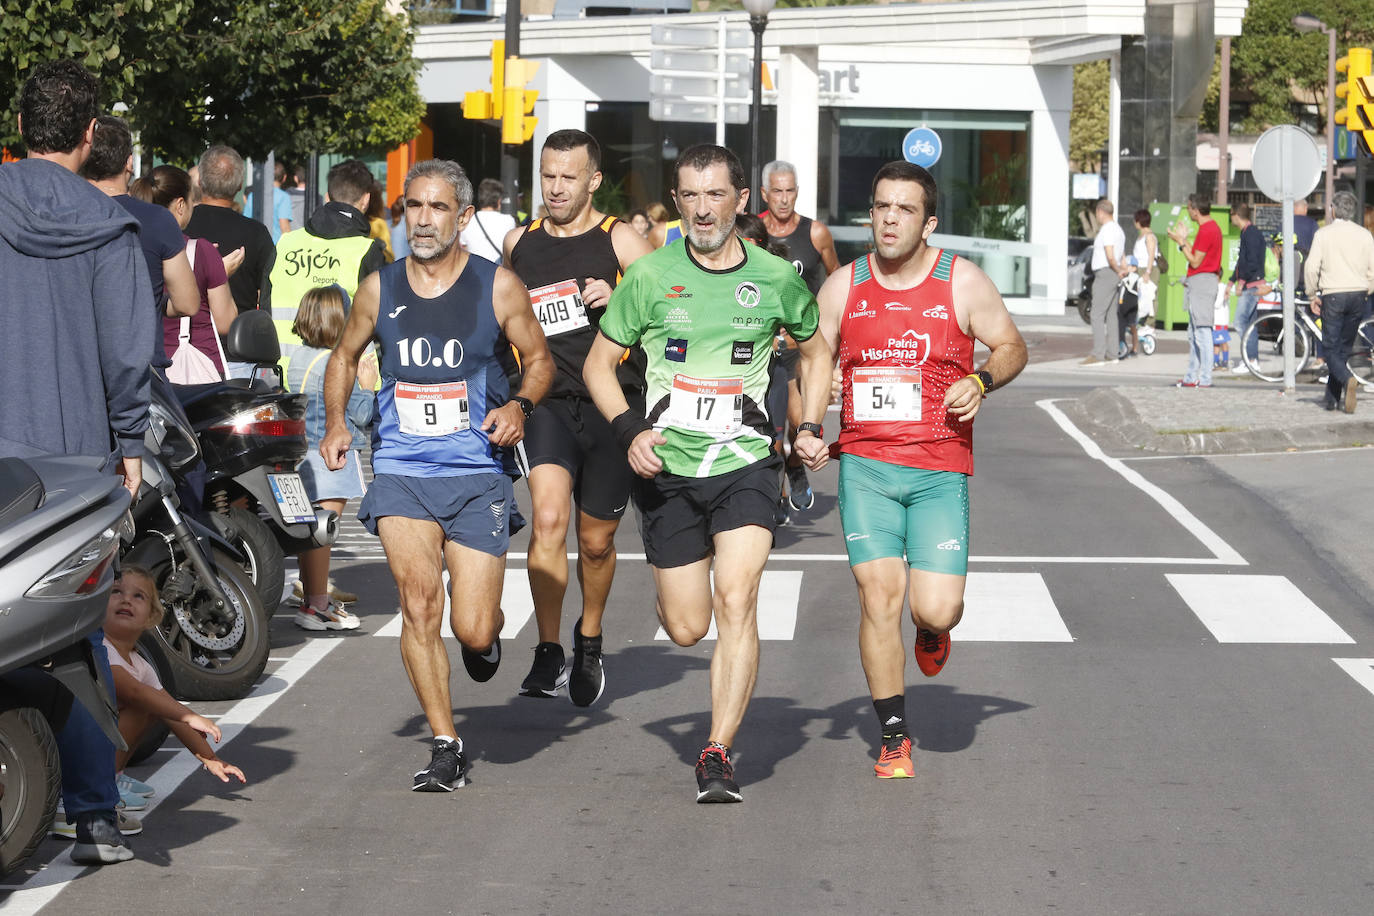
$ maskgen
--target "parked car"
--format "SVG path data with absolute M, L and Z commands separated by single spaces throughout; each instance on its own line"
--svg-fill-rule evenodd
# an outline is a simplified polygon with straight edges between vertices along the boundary
M 1066 308 L 1077 309 L 1084 322 L 1088 324 L 1090 320 L 1092 273 L 1089 269 L 1092 255 L 1092 240 L 1080 237 L 1070 237 L 1068 249 L 1068 269 L 1066 291 Z

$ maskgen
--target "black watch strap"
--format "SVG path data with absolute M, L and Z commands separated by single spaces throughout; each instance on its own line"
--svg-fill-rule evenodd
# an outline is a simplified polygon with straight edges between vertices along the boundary
M 984 389 L 983 394 L 985 395 L 993 390 L 994 383 L 992 374 L 987 369 L 977 370 L 977 375 L 982 383 Z
M 822 424 L 810 422 L 803 422 L 797 426 L 798 432 L 809 432 L 819 439 L 823 439 L 823 429 Z
M 511 398 L 511 401 L 519 405 L 525 419 L 529 419 L 534 411 L 535 406 L 533 402 L 527 398 L 518 395 Z

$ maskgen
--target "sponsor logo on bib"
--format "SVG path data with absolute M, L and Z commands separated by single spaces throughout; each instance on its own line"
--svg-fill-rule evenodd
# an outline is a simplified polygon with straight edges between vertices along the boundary
M 665 359 L 677 362 L 685 362 L 688 342 L 687 339 L 672 338 L 668 338 L 665 348 Z
M 753 359 L 754 345 L 753 341 L 735 341 L 732 343 L 731 356 L 731 364 L 738 365 L 747 364 L 751 363 Z

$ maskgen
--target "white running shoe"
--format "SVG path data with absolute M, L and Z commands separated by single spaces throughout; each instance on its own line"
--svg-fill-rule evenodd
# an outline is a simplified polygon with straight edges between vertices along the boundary
M 331 599 L 325 609 L 303 608 L 297 612 L 294 618 L 296 625 L 302 629 L 315 631 L 332 630 L 352 630 L 360 627 L 361 621 L 357 616 L 348 612 Z

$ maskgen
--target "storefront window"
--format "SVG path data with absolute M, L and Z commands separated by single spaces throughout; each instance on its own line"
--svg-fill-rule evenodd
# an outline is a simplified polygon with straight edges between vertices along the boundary
M 931 170 L 940 191 L 936 212 L 939 233 L 960 238 L 1012 242 L 1027 242 L 1029 233 L 1029 114 L 1024 112 L 972 112 L 846 108 L 823 108 L 820 112 L 820 171 L 818 187 L 818 216 L 831 226 L 842 264 L 872 247 L 868 220 L 872 177 L 884 163 L 902 158 L 902 140 L 910 129 L 923 125 L 936 130 L 942 142 L 941 158 Z M 997 250 L 998 246 L 986 243 L 975 246 L 954 241 L 947 246 L 984 267 L 1005 296 L 1029 295 L 1029 258 Z

